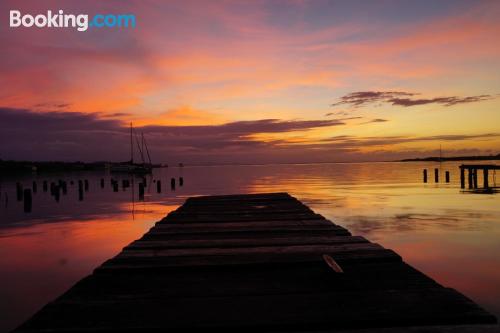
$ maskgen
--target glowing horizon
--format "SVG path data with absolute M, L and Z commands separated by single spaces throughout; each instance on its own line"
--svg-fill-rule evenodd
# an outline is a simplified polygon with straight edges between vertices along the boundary
M 335 1 L 165 2 L 157 1 L 98 2 L 52 1 L 48 3 L 3 1 L 0 10 L 6 18 L 11 8 L 33 14 L 59 9 L 67 13 L 83 11 L 92 14 L 103 12 L 135 14 L 138 25 L 133 29 L 102 29 L 79 32 L 73 29 L 13 28 L 0 24 L 0 38 L 3 46 L 0 65 L 0 140 L 10 143 L 0 149 L 0 159 L 125 160 L 127 155 L 126 127 L 131 120 L 148 138 L 156 162 L 208 163 L 366 161 L 387 160 L 434 155 L 441 145 L 448 155 L 474 155 L 497 154 L 500 150 L 500 45 L 497 41 L 500 30 L 500 4 L 492 1 L 442 1 L 438 2 L 390 1 L 362 3 Z

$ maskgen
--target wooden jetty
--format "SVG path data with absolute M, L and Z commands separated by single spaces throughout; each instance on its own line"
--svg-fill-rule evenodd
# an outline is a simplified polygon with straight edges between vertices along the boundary
M 444 287 L 409 265 L 395 252 L 358 236 L 353 236 L 344 228 L 329 221 L 286 193 L 198 197 L 190 198 L 178 209 L 159 222 L 140 239 L 127 246 L 115 257 L 107 261 L 57 299 L 47 305 L 18 328 L 15 332 L 148 332 L 208 330 L 223 332 L 297 331 L 308 332 L 321 330 L 325 332 L 358 329 L 379 332 L 382 328 L 409 329 L 425 326 L 425 332 L 461 332 L 455 328 L 463 328 L 469 332 L 492 332 L 497 330 L 495 317 L 455 290 Z
M 484 164 L 471 164 L 467 165 L 463 163 L 460 167 L 461 177 L 461 188 L 464 189 L 465 187 L 465 170 L 469 171 L 468 172 L 468 185 L 469 189 L 478 189 L 478 170 L 482 170 L 483 176 L 483 188 L 487 189 L 490 187 L 489 182 L 489 171 L 493 170 L 500 170 L 500 166 L 496 165 Z

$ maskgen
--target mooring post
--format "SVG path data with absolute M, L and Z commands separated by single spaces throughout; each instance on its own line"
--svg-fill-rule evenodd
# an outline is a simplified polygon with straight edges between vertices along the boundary
M 449 183 L 450 181 L 450 173 L 451 172 L 447 171 L 445 173 L 445 179 L 446 183 Z
M 37 182 L 35 181 L 33 181 L 32 186 L 33 192 L 34 194 L 37 193 Z
M 179 186 L 181 186 L 182 187 L 184 182 L 183 177 L 179 177 Z
M 439 172 L 438 168 L 435 168 L 434 170 L 434 174 L 435 178 L 434 176 L 435 180 L 435 183 L 438 183 L 439 181 Z
M 472 189 L 473 185 L 472 182 L 473 184 L 473 170 L 470 168 L 466 169 L 468 170 L 468 188 L 471 189 Z
M 483 170 L 483 184 L 484 188 L 489 188 L 488 177 L 488 169 L 485 167 Z
M 83 187 L 79 185 L 81 185 L 81 181 L 79 181 L 78 194 L 78 199 L 79 201 L 83 201 L 84 198 L 83 193 Z
M 157 189 L 157 193 L 161 193 L 161 180 L 158 180 L 156 183 Z
M 16 193 L 17 201 L 22 201 L 23 199 L 23 188 L 21 184 L 22 183 L 17 182 L 16 185 Z
M 66 181 L 62 181 L 61 186 L 62 191 L 63 195 L 66 195 L 67 193 L 67 183 Z
M 424 169 L 423 172 L 423 182 L 426 183 L 427 183 L 427 169 Z
M 113 192 L 118 192 L 118 181 L 114 181 L 112 185 L 113 187 Z
M 463 166 L 461 166 L 460 169 L 460 174 L 461 188 L 464 189 L 465 187 L 465 170 Z
M 32 208 L 32 193 L 30 189 L 24 189 L 23 193 L 24 199 L 24 212 L 28 213 L 31 212 Z
M 144 183 L 142 182 L 140 183 L 139 184 L 139 198 L 140 200 L 144 200 Z
M 175 190 L 176 185 L 176 181 L 175 178 L 171 178 L 171 190 Z
M 104 178 L 101 178 L 100 183 L 100 187 L 103 188 L 104 188 L 104 184 L 105 186 L 104 182 L 105 184 Z
M 59 203 L 60 197 L 60 188 L 59 186 L 54 184 L 54 197 L 57 203 L 58 201 Z
M 477 168 L 474 168 L 473 175 L 473 186 L 476 190 L 478 187 L 478 181 L 477 172 Z
M 83 191 L 83 182 L 82 180 L 78 180 L 78 189 L 79 191 Z

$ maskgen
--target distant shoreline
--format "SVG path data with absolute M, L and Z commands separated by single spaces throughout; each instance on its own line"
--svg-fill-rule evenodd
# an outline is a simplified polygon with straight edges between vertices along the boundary
M 52 161 L 26 161 L 4 160 L 0 160 L 0 174 L 15 174 L 33 172 L 58 172 L 81 171 L 103 171 L 109 169 L 110 165 L 121 164 L 118 162 L 101 161 L 95 162 L 86 162 L 78 161 L 74 162 Z M 493 161 L 500 160 L 500 154 L 495 155 L 483 156 L 472 156 L 436 157 L 415 158 L 389 161 L 362 161 L 348 162 L 344 161 L 320 162 L 305 162 L 299 163 L 295 162 L 283 163 L 265 163 L 261 164 L 257 163 L 253 164 L 239 163 L 218 163 L 188 164 L 192 167 L 238 166 L 252 166 L 275 165 L 295 165 L 318 164 L 334 164 L 357 163 L 387 163 L 410 162 L 434 162 L 457 161 Z M 166 167 L 169 165 L 158 165 L 155 167 Z
M 443 157 L 431 157 L 419 158 L 405 159 L 399 161 L 401 162 L 420 162 L 420 161 L 424 162 L 433 161 L 437 162 L 444 161 L 479 161 L 500 160 L 500 154 L 496 154 L 498 155 L 480 156 L 465 156 Z

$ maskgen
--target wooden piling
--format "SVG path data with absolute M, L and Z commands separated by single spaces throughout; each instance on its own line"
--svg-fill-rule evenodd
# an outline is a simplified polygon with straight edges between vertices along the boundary
M 465 187 L 465 169 L 462 165 L 460 168 L 460 176 L 461 188 L 464 189 Z
M 473 188 L 476 189 L 478 188 L 478 181 L 477 168 L 474 168 L 473 171 Z
M 445 173 L 445 179 L 446 183 L 450 183 L 450 173 L 451 172 L 447 171 Z
M 424 169 L 423 172 L 423 182 L 426 183 L 427 183 L 427 169 Z
M 489 188 L 488 171 L 489 170 L 485 168 L 484 170 L 483 168 L 483 187 L 485 188 Z
M 37 193 L 37 190 L 38 186 L 36 181 L 34 181 L 33 180 L 32 185 L 33 194 Z
M 156 182 L 157 192 L 157 193 L 161 193 L 161 180 L 159 180 Z
M 32 210 L 32 194 L 31 189 L 25 189 L 23 190 L 24 208 L 24 212 L 26 213 L 30 213 Z
M 144 200 L 144 187 L 145 187 L 144 183 L 140 182 L 139 185 L 139 198 L 140 200 Z
M 468 188 L 471 189 L 473 188 L 473 170 L 469 168 L 468 171 Z
M 17 201 L 22 201 L 23 199 L 23 188 L 21 183 L 19 182 L 17 182 L 16 185 L 16 195 Z
M 43 183 L 43 192 L 47 192 L 48 188 L 48 184 L 46 180 L 44 180 Z
M 100 184 L 101 189 L 103 189 L 105 185 L 105 181 L 103 177 L 102 179 L 101 177 Z
M 183 177 L 179 177 L 179 186 L 182 187 L 184 183 L 184 181 Z
M 175 178 L 171 178 L 171 190 L 175 190 L 176 184 L 176 180 Z
M 435 167 L 434 172 L 435 183 L 438 183 L 439 181 L 439 170 L 440 169 L 436 168 Z
M 86 178 L 84 181 L 84 185 L 85 191 L 86 193 L 89 189 L 89 182 Z

